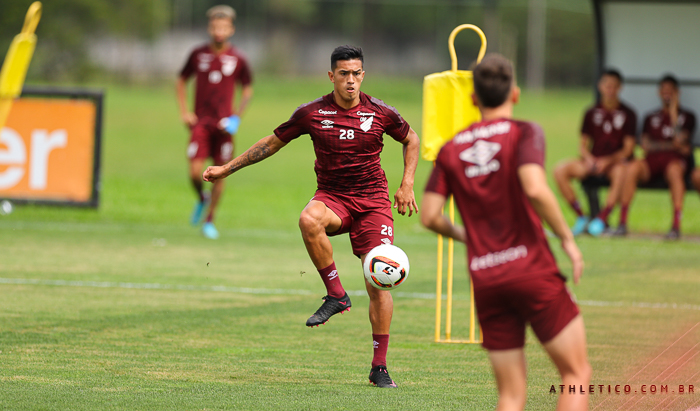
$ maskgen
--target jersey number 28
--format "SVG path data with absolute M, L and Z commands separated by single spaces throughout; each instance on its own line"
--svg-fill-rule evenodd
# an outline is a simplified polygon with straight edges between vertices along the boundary
M 344 139 L 354 139 L 354 130 L 350 129 L 351 130 L 340 129 L 340 134 L 339 139 L 343 140 Z

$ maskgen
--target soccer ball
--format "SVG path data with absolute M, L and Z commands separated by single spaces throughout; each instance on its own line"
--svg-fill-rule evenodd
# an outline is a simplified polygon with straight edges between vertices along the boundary
M 408 275 L 410 267 L 408 258 L 404 251 L 398 247 L 390 244 L 383 244 L 373 248 L 367 255 L 363 267 L 365 277 L 368 282 L 376 288 L 384 290 L 393 290 L 402 284 Z

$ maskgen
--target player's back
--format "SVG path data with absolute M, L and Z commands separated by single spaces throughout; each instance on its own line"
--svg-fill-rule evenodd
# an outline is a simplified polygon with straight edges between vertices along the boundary
M 525 275 L 549 274 L 558 271 L 544 234 L 541 222 L 524 193 L 517 170 L 521 165 L 533 163 L 542 165 L 544 160 L 544 138 L 541 128 L 533 123 L 504 119 L 477 123 L 456 135 L 454 139 L 445 145 L 438 156 L 436 167 L 442 167 L 449 190 L 454 196 L 466 229 L 470 271 L 476 285 L 494 285 L 503 281 Z

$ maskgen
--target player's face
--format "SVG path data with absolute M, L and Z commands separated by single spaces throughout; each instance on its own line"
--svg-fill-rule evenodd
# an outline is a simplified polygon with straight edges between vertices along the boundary
M 208 32 L 212 40 L 215 44 L 220 45 L 227 41 L 234 33 L 235 29 L 230 19 L 224 18 L 218 18 L 210 20 L 208 27 Z
M 362 66 L 362 61 L 356 59 L 351 60 L 345 60 L 337 61 L 335 70 L 328 72 L 329 78 L 334 84 L 334 93 L 339 100 L 351 107 L 359 100 L 360 87 L 365 73 Z
M 598 89 L 601 95 L 604 100 L 608 100 L 617 99 L 619 93 L 621 88 L 621 84 L 617 78 L 611 75 L 605 75 L 598 81 Z
M 676 98 L 678 91 L 674 84 L 670 82 L 662 82 L 659 87 L 659 95 L 661 99 L 664 106 L 669 106 L 673 99 Z

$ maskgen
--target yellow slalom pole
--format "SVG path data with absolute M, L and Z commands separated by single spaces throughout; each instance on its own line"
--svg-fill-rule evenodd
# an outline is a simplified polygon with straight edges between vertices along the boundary
M 435 342 L 439 342 L 441 335 L 441 320 L 442 286 L 443 255 L 443 236 L 438 233 L 437 240 L 437 271 L 436 304 L 435 336 Z
M 452 316 L 453 288 L 454 266 L 454 240 L 449 237 L 448 244 L 447 291 L 446 314 L 446 340 L 451 342 Z M 454 197 L 450 195 L 449 204 L 449 219 L 454 225 L 455 218 Z
M 0 130 L 4 127 L 14 99 L 20 95 L 24 82 L 29 64 L 33 55 L 36 43 L 36 36 L 34 33 L 41 17 L 41 3 L 37 1 L 31 4 L 27 12 L 22 30 L 13 40 L 0 70 Z

